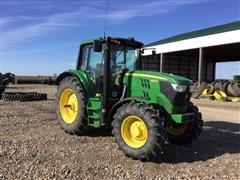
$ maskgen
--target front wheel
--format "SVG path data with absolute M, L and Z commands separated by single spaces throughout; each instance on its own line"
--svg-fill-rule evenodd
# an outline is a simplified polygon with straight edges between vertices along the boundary
M 165 141 L 165 137 L 166 135 L 163 120 L 159 117 L 158 113 L 154 109 L 143 104 L 135 103 L 127 103 L 118 109 L 114 116 L 114 119 L 112 123 L 113 130 L 112 133 L 115 137 L 115 141 L 118 145 L 121 150 L 128 156 L 132 157 L 134 159 L 148 160 L 152 158 L 157 156 L 161 149 Z
M 203 122 L 201 113 L 199 112 L 198 108 L 191 103 L 189 103 L 187 111 L 188 113 L 193 112 L 194 114 L 194 120 L 190 122 L 182 124 L 167 124 L 166 128 L 167 130 L 167 138 L 168 142 L 175 144 L 180 144 L 178 145 L 185 144 L 189 144 L 191 143 L 199 137 L 202 131 Z

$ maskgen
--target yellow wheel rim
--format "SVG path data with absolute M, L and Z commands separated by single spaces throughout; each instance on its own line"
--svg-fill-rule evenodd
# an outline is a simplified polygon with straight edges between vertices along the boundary
M 227 96 L 226 93 L 220 90 L 216 90 L 213 95 L 214 95 L 215 98 L 219 100 L 226 100 Z
M 188 128 L 188 124 L 186 123 L 176 126 L 172 126 L 172 125 L 167 126 L 167 132 L 168 132 L 173 135 L 177 135 L 175 136 L 183 134 L 187 129 Z
M 139 148 L 143 146 L 146 142 L 148 137 L 148 130 L 143 120 L 140 118 L 136 116 L 128 116 L 128 117 L 124 119 L 122 124 L 121 127 L 121 134 L 123 139 L 128 146 L 135 148 Z
M 236 97 L 229 97 L 228 99 L 233 102 L 240 102 L 240 98 Z
M 70 124 L 74 122 L 77 116 L 78 110 L 78 102 L 77 97 L 75 93 L 72 89 L 68 88 L 63 91 L 60 98 L 60 111 L 62 118 L 66 123 Z
M 204 96 L 205 96 L 209 95 L 213 93 L 214 87 L 211 85 L 207 85 L 201 94 Z

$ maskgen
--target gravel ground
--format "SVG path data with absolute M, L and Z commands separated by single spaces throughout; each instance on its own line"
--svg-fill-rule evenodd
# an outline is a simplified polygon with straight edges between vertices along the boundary
M 205 122 L 204 131 L 199 140 L 191 145 L 183 146 L 178 146 L 167 144 L 158 159 L 153 162 L 144 162 L 133 160 L 124 156 L 122 152 L 118 150 L 113 138 L 108 131 L 102 129 L 98 130 L 94 129 L 90 130 L 85 136 L 79 136 L 69 135 L 64 132 L 57 123 L 54 108 L 54 95 L 56 87 L 52 86 L 38 86 L 13 86 L 7 91 L 28 91 L 47 92 L 49 100 L 40 102 L 5 102 L 0 100 L 0 179 L 235 179 L 240 179 L 240 113 L 240 109 L 235 105 L 227 105 L 224 109 L 217 106 L 204 106 L 202 101 L 193 101 L 200 106 Z M 211 104 L 211 101 L 205 102 L 205 104 Z

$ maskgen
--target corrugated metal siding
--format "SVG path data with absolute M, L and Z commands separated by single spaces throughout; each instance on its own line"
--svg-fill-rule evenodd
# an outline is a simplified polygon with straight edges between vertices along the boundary
M 143 56 L 142 59 L 142 70 L 156 71 L 159 72 L 160 70 L 160 55 L 158 54 L 159 55 L 151 56 Z
M 197 81 L 198 77 L 198 58 L 186 57 L 177 56 L 169 55 L 164 55 L 163 68 L 163 72 L 168 73 L 170 73 L 182 76 L 190 79 L 194 81 Z M 160 55 L 155 55 L 154 57 L 152 56 L 144 56 L 142 60 L 143 64 L 142 63 L 143 70 L 156 71 L 160 72 Z M 203 68 L 203 80 L 206 81 L 210 82 L 214 80 L 215 74 L 212 74 L 216 71 L 214 71 L 215 65 L 213 61 L 204 59 L 206 60 L 205 61 Z

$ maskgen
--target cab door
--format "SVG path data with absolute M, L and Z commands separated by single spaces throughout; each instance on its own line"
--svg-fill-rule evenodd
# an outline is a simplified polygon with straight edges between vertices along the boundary
M 126 72 L 135 70 L 136 68 L 137 63 L 139 55 L 139 50 L 132 47 L 131 46 L 114 44 L 112 47 L 111 64 L 111 70 L 113 86 L 112 89 L 112 97 L 119 98 L 122 96 L 123 88 L 123 79 Z
M 90 45 L 85 45 L 81 47 L 81 67 L 80 69 L 84 71 L 88 74 L 95 91 L 94 94 L 99 93 L 101 94 L 103 90 L 103 51 L 101 52 L 95 52 L 93 48 L 92 44 L 88 44 Z

